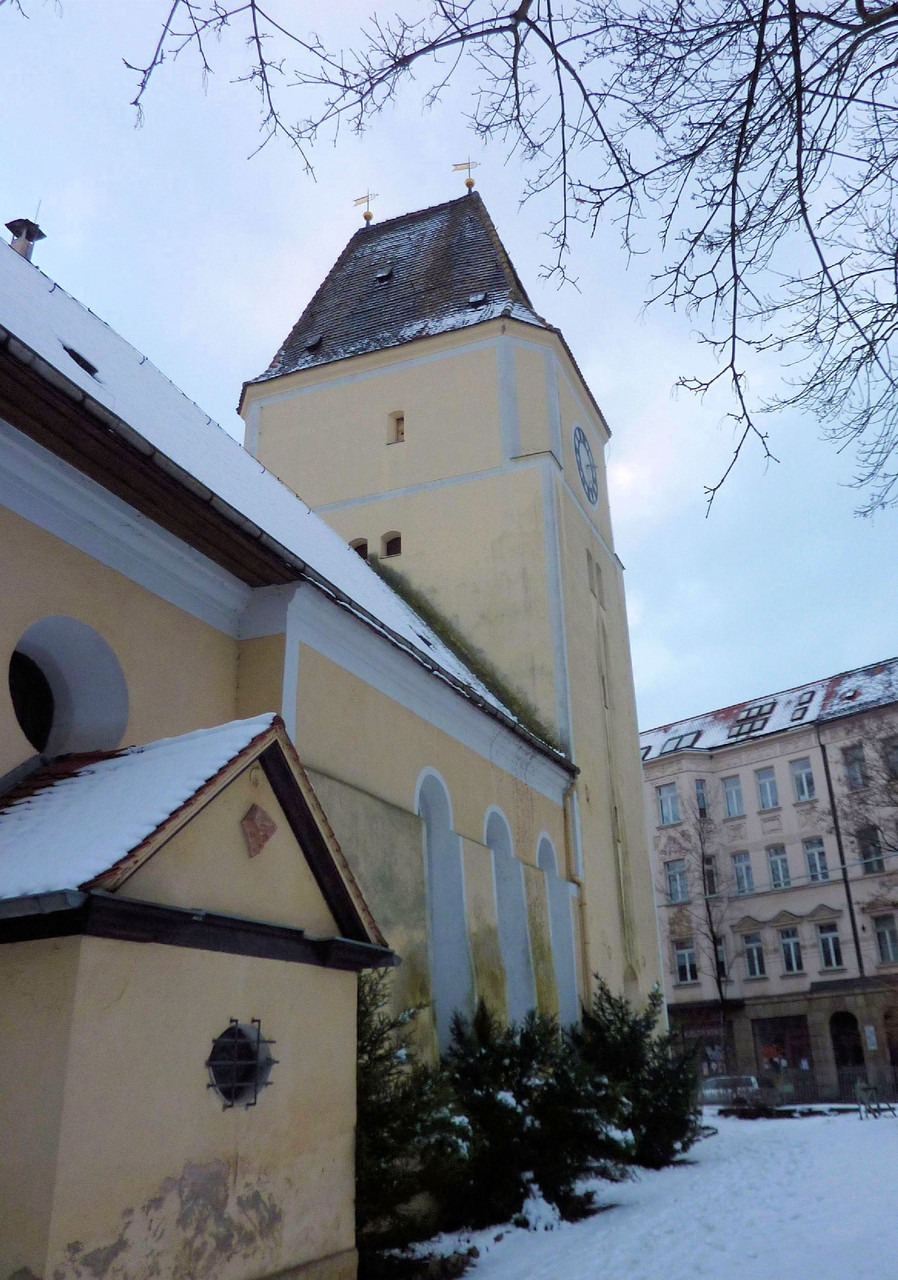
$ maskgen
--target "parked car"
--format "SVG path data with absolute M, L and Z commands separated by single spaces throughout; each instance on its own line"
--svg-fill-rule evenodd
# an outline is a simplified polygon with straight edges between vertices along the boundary
M 746 1075 L 710 1076 L 702 1080 L 700 1086 L 700 1099 L 703 1105 L 760 1104 L 765 1100 L 756 1076 Z

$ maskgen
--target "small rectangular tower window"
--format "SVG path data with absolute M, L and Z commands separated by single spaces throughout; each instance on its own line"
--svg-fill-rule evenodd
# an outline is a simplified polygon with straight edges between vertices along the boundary
M 390 414 L 388 425 L 388 444 L 404 442 L 405 436 L 405 417 L 404 412 L 398 411 Z

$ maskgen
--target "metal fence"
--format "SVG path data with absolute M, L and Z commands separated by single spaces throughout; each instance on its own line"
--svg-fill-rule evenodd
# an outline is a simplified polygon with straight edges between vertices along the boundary
M 836 1080 L 822 1081 L 814 1070 L 783 1070 L 770 1077 L 762 1076 L 760 1081 L 765 1098 L 771 1105 L 797 1105 L 828 1102 L 848 1104 L 856 1104 L 858 1096 L 857 1089 L 858 1084 L 876 1088 L 880 1101 L 898 1102 L 898 1068 L 890 1064 L 868 1064 L 861 1066 L 837 1068 Z

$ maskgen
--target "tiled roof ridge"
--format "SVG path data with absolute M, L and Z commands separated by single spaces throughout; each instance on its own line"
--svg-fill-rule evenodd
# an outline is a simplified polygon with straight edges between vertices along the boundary
M 743 707 L 785 697 L 791 694 L 826 685 L 831 691 L 838 683 L 852 677 L 858 677 L 869 673 L 880 674 L 877 668 L 883 669 L 893 664 L 898 665 L 898 655 L 825 676 L 779 690 L 747 698 L 725 706 L 695 713 L 677 720 L 640 731 L 640 736 L 668 731 L 697 720 L 709 717 L 722 717 Z

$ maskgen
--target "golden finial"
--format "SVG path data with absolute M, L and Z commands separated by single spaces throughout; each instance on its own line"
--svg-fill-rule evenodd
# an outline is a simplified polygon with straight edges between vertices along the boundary
M 452 165 L 453 171 L 462 171 L 467 170 L 468 177 L 464 180 L 468 195 L 474 188 L 475 182 L 471 174 L 472 169 L 478 166 L 478 162 L 474 162 L 469 159 L 465 162 Z
M 369 224 L 373 217 L 370 207 L 370 202 L 377 197 L 377 193 L 373 193 L 369 192 L 353 201 L 355 207 L 365 203 L 365 209 L 363 213 L 363 217 L 366 224 Z

